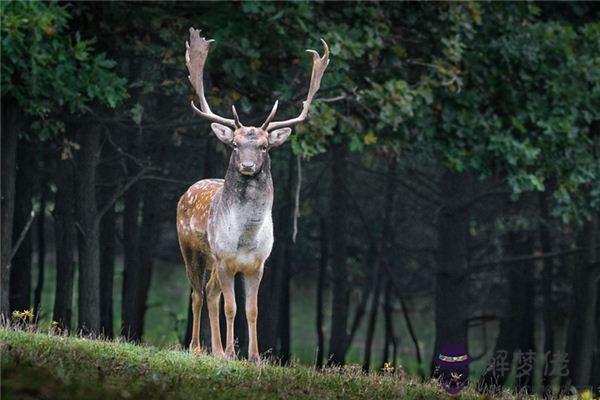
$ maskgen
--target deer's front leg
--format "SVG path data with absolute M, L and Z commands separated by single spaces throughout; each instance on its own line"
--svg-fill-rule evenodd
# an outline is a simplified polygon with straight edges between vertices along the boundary
M 207 303 L 209 314 L 211 333 L 211 340 L 212 354 L 219 357 L 224 356 L 221 339 L 220 328 L 220 316 L 219 318 L 221 291 L 220 284 L 216 275 L 216 271 L 213 272 L 206 286 Z
M 224 308 L 227 326 L 226 343 L 225 355 L 230 358 L 235 358 L 234 337 L 234 323 L 237 307 L 235 299 L 234 284 L 234 274 L 229 271 L 223 264 L 217 269 L 217 274 L 221 287 L 224 298 Z
M 258 362 L 260 358 L 259 355 L 257 335 L 257 325 L 258 307 L 257 302 L 258 296 L 258 292 L 263 273 L 263 264 L 257 270 L 244 275 L 246 298 L 246 317 L 248 325 L 248 336 L 249 340 L 248 347 L 248 359 L 252 362 Z

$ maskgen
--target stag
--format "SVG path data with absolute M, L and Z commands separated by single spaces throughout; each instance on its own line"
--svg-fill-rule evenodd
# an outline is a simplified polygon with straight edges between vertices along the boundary
M 238 272 L 244 275 L 246 314 L 248 329 L 248 359 L 255 362 L 259 360 L 256 326 L 258 313 L 257 298 L 265 262 L 271 251 L 273 243 L 272 207 L 273 201 L 273 186 L 270 165 L 269 151 L 283 144 L 291 133 L 291 127 L 307 119 L 309 108 L 329 62 L 329 48 L 323 39 L 324 53 L 323 58 L 315 50 L 306 50 L 313 54 L 313 66 L 308 94 L 298 117 L 282 121 L 273 121 L 279 104 L 277 100 L 264 123 L 259 127 L 242 125 L 234 106 L 232 106 L 233 119 L 224 118 L 211 111 L 204 94 L 203 71 L 211 41 L 200 36 L 200 31 L 190 27 L 190 40 L 186 44 L 186 63 L 189 74 L 189 79 L 199 98 L 199 109 L 192 100 L 191 105 L 194 112 L 213 122 L 211 127 L 217 138 L 232 149 L 225 179 L 204 179 L 193 184 L 179 200 L 177 210 L 177 229 L 180 248 L 192 289 L 193 328 L 190 350 L 195 353 L 201 353 L 199 337 L 201 311 L 205 292 L 210 322 L 212 351 L 214 355 L 235 358 L 234 341 L 234 319 L 237 309 L 234 290 L 234 277 Z M 225 352 L 222 348 L 219 319 L 219 306 L 221 293 L 224 297 L 224 307 L 227 330 Z

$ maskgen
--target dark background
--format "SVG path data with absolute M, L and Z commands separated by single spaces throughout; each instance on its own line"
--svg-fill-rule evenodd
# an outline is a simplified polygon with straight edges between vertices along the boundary
M 320 366 L 326 364 L 361 363 L 366 370 L 401 364 L 412 374 L 430 375 L 430 357 L 446 343 L 464 343 L 476 361 L 474 375 L 487 385 L 512 385 L 518 390 L 548 392 L 553 386 L 600 386 L 599 226 L 600 176 L 600 29 L 597 6 L 589 3 L 182 3 L 38 3 L 2 2 L 2 314 L 32 309 L 40 326 L 65 331 L 80 331 L 163 345 L 189 344 L 188 303 L 189 291 L 175 235 L 175 207 L 180 195 L 198 179 L 224 176 L 229 152 L 211 133 L 208 122 L 193 115 L 188 102 L 195 98 L 185 70 L 184 47 L 190 25 L 202 29 L 207 38 L 214 38 L 205 73 L 206 94 L 212 109 L 227 118 L 234 103 L 245 125 L 261 123 L 276 98 L 280 100 L 279 120 L 297 115 L 309 85 L 310 61 L 305 48 L 320 50 L 321 36 L 331 46 L 331 61 L 307 122 L 295 128 L 290 143 L 273 151 L 275 246 L 267 265 L 260 293 L 259 340 L 261 350 L 284 363 L 294 359 Z M 246 342 L 243 314 L 239 312 L 236 332 L 242 356 Z M 485 369 L 504 354 L 507 369 Z M 534 372 L 522 374 L 530 364 Z

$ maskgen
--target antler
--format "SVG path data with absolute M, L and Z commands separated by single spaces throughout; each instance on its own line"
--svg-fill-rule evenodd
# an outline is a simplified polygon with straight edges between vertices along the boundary
M 190 34 L 190 39 L 188 43 L 186 40 L 186 63 L 189 73 L 188 77 L 198 96 L 200 101 L 200 109 L 197 108 L 193 101 L 191 103 L 193 110 L 201 116 L 212 121 L 233 127 L 238 128 L 242 126 L 237 115 L 234 108 L 232 109 L 235 119 L 227 119 L 215 114 L 211 111 L 204 94 L 203 75 L 204 66 L 210 45 L 214 40 L 207 40 L 203 37 L 200 37 L 200 29 L 194 29 L 192 26 L 189 30 Z
M 327 43 L 322 39 L 321 39 L 324 49 L 324 54 L 321 58 L 316 50 L 306 50 L 313 54 L 313 65 L 310 85 L 307 98 L 303 103 L 302 111 L 298 117 L 283 121 L 270 122 L 276 113 L 278 102 L 276 102 L 271 112 L 262 127 L 264 129 L 268 131 L 279 128 L 292 126 L 304 121 L 306 119 L 310 105 L 315 94 L 318 91 L 322 77 L 329 63 L 329 49 Z

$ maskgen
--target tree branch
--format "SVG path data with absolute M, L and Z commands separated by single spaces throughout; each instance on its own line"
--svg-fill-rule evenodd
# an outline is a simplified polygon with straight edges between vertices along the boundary
M 117 190 L 102 208 L 98 212 L 96 216 L 96 223 L 99 223 L 101 219 L 115 202 L 135 183 L 143 178 L 145 173 L 151 168 L 149 167 L 144 167 L 131 179 Z
M 30 218 L 21 232 L 17 241 L 11 252 L 9 259 L 9 263 L 8 267 L 10 267 L 12 260 L 16 254 L 25 237 L 31 226 L 36 216 L 36 212 L 35 211 L 31 211 Z

